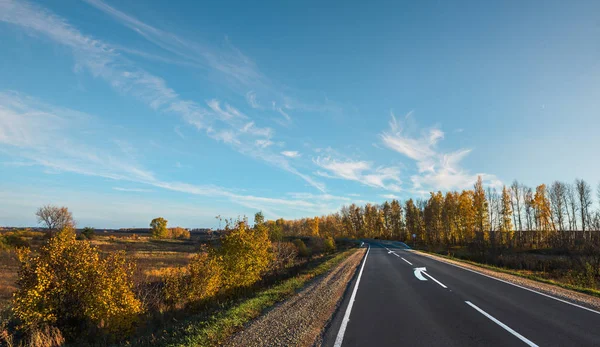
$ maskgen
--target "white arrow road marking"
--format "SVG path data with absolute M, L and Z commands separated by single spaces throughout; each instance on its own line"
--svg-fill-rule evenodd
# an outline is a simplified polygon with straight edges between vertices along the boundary
M 423 272 L 423 274 L 427 276 L 437 283 L 444 288 L 447 288 L 447 286 L 446 286 L 434 278 L 426 272 Z
M 422 272 L 426 271 L 426 269 L 425 267 L 421 267 L 419 268 L 415 268 L 414 270 L 414 274 L 419 280 L 423 281 L 427 281 L 427 279 L 422 276 Z
M 410 265 L 414 265 L 413 264 L 404 258 L 402 258 L 404 257 L 400 258 Z
M 430 278 L 438 284 L 444 288 L 448 288 L 444 284 L 440 282 L 426 272 L 426 267 L 416 267 L 418 268 L 414 268 L 414 274 L 419 280 L 423 281 L 427 281 L 428 280 L 422 276 L 425 275 Z M 402 259 L 404 259 L 406 261 L 403 257 Z
M 538 347 L 538 345 L 537 345 L 523 336 L 518 333 L 489 314 L 470 302 L 471 301 L 465 301 L 467 304 L 494 322 L 515 336 L 528 345 L 532 347 Z

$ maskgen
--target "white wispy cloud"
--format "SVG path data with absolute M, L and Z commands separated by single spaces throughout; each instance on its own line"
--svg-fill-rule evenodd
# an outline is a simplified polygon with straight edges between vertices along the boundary
M 127 188 L 117 187 L 113 187 L 113 190 L 125 192 L 151 192 L 153 191 L 149 189 L 137 188 Z
M 229 121 L 238 118 L 247 119 L 248 117 L 235 108 L 230 105 L 226 103 L 222 109 L 221 105 L 219 100 L 214 99 L 207 102 L 207 103 L 210 108 L 225 121 Z
M 112 151 L 102 150 L 97 147 L 86 146 L 84 141 L 79 141 L 68 134 L 85 132 L 85 126 L 97 128 L 92 116 L 67 109 L 46 104 L 28 96 L 12 92 L 0 92 L 0 151 L 9 156 L 13 156 L 57 173 L 66 172 L 89 176 L 101 177 L 119 181 L 124 181 L 194 195 L 225 198 L 234 203 L 260 210 L 270 211 L 281 214 L 290 208 L 316 214 L 326 211 L 331 211 L 340 206 L 328 204 L 326 199 L 314 202 L 296 197 L 289 199 L 263 197 L 235 192 L 234 190 L 212 185 L 200 185 L 182 182 L 161 180 L 152 172 L 136 162 L 134 156 L 137 151 L 128 143 L 111 140 L 106 142 L 115 144 Z M 117 191 L 141 192 L 143 190 L 131 188 L 113 187 Z M 78 118 L 83 118 L 86 122 L 77 122 Z
M 261 108 L 261 107 L 257 101 L 257 97 L 255 92 L 254 91 L 250 91 L 246 93 L 246 99 L 248 103 L 252 108 L 256 109 Z
M 295 199 L 299 199 L 313 201 L 334 201 L 347 202 L 351 200 L 350 198 L 341 196 L 337 196 L 329 194 L 317 194 L 298 192 L 293 192 L 291 193 L 287 193 L 287 195 L 292 197 Z
M 338 160 L 328 156 L 326 157 L 318 157 L 312 160 L 315 164 L 326 171 L 317 171 L 317 174 L 324 177 L 342 179 L 356 181 L 371 187 L 375 187 L 397 192 L 401 190 L 400 169 L 393 167 L 379 167 L 373 168 L 371 163 L 366 161 Z
M 415 161 L 418 173 L 411 177 L 413 192 L 420 192 L 425 189 L 438 190 L 466 189 L 472 187 L 478 176 L 482 177 L 486 185 L 499 185 L 500 181 L 493 175 L 483 173 L 471 174 L 460 166 L 460 162 L 470 153 L 472 149 L 461 149 L 454 152 L 445 153 L 437 149 L 438 142 L 444 138 L 444 132 L 437 128 L 433 128 L 423 132 L 417 137 L 412 137 L 407 133 L 403 122 L 397 120 L 392 112 L 389 131 L 384 131 L 380 136 L 382 141 L 385 146 Z M 411 112 L 405 117 L 405 121 L 410 120 Z
M 182 139 L 183 139 L 187 138 L 185 136 L 182 132 L 179 126 L 175 126 L 174 128 L 174 132 Z
M 282 109 L 284 108 L 278 108 L 277 111 L 282 115 L 283 115 L 286 120 L 286 121 L 290 122 L 291 121 L 291 117 L 287 112 Z
M 273 142 L 267 139 L 260 139 L 255 141 L 256 146 L 262 148 L 266 148 L 272 145 L 273 143 Z
M 274 132 L 272 128 L 266 127 L 257 127 L 253 121 L 252 121 L 243 125 L 243 126 L 240 131 L 243 133 L 248 133 L 257 136 L 261 136 L 266 138 L 270 138 L 273 136 Z
M 262 73 L 255 62 L 244 54 L 231 43 L 227 36 L 222 45 L 217 46 L 212 45 L 205 41 L 187 39 L 173 32 L 158 28 L 113 7 L 100 0 L 84 0 L 89 4 L 107 14 L 119 23 L 132 30 L 150 42 L 177 58 L 164 57 L 129 48 L 120 51 L 163 62 L 173 61 L 178 65 L 187 64 L 193 66 L 199 66 L 221 75 L 220 81 L 227 84 L 233 90 L 244 96 L 251 107 L 257 109 L 262 107 L 257 101 L 258 97 L 263 100 L 275 100 L 283 106 L 275 110 L 287 119 L 287 123 L 291 119 L 286 110 L 299 109 L 310 112 L 317 112 L 340 113 L 341 108 L 330 100 L 326 99 L 321 102 L 306 102 L 281 92 L 283 88 Z
M 86 0 L 86 2 L 114 18 L 120 23 L 131 29 L 149 41 L 184 60 L 205 66 L 220 72 L 231 78 L 236 82 L 251 85 L 255 81 L 259 81 L 264 79 L 252 61 L 233 46 L 229 46 L 228 49 L 222 49 L 218 50 L 206 44 L 202 44 L 184 39 L 172 33 L 156 28 L 101 1 L 97 0 Z
M 140 68 L 118 52 L 115 47 L 95 38 L 83 34 L 64 19 L 41 7 L 25 2 L 2 1 L 0 5 L 0 21 L 16 25 L 35 36 L 44 36 L 59 44 L 71 49 L 76 60 L 76 70 L 87 69 L 93 76 L 104 79 L 115 89 L 124 94 L 133 96 L 144 102 L 156 111 L 180 117 L 185 121 L 199 130 L 203 130 L 212 138 L 232 146 L 239 152 L 264 161 L 298 176 L 317 189 L 324 191 L 324 185 L 293 168 L 283 155 L 264 151 L 274 142 L 270 139 L 272 132 L 265 136 L 266 128 L 253 126 L 253 131 L 242 132 L 249 118 L 233 106 L 215 99 L 207 102 L 207 108 L 194 101 L 181 98 L 163 79 Z M 150 26 L 99 1 L 90 0 L 88 2 L 116 18 L 159 46 L 185 57 L 192 59 L 197 56 L 189 51 L 190 42 L 184 42 L 178 37 Z M 257 77 L 253 64 L 235 48 L 230 47 L 231 54 L 227 56 L 216 56 L 209 50 L 204 51 L 196 45 L 192 46 L 199 50 L 197 54 L 203 57 L 211 67 L 241 81 L 252 80 Z
M 296 158 L 301 156 L 301 154 L 297 151 L 282 151 L 281 154 L 287 157 L 292 158 Z
M 417 138 L 411 138 L 404 134 L 402 123 L 398 121 L 393 113 L 391 115 L 390 130 L 382 133 L 381 138 L 385 146 L 402 154 L 412 159 L 419 161 L 424 161 L 436 155 L 435 149 L 434 148 L 438 141 L 444 137 L 444 133 L 440 130 L 436 128 L 431 129 Z M 410 113 L 406 116 L 410 118 Z
M 382 194 L 384 195 L 380 195 L 380 197 L 390 200 L 398 200 L 399 198 L 399 196 L 392 194 Z

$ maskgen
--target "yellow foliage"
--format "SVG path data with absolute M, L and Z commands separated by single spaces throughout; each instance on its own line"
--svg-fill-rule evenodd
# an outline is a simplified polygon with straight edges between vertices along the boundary
M 536 191 L 532 201 L 532 205 L 534 209 L 535 215 L 536 227 L 540 230 L 546 231 L 555 229 L 553 227 L 551 209 L 549 200 L 547 196 L 546 185 L 542 184 L 536 187 Z
M 134 296 L 132 279 L 133 267 L 126 259 L 123 252 L 118 252 L 104 258 L 100 256 L 99 251 L 87 241 L 77 241 L 75 231 L 69 227 L 59 232 L 41 247 L 37 255 L 25 250 L 18 251 L 21 264 L 19 272 L 18 289 L 13 298 L 13 313 L 22 323 L 22 328 L 34 329 L 44 325 L 56 326 L 64 333 L 73 335 L 79 332 L 82 324 L 89 323 L 93 327 L 118 335 L 129 332 L 142 310 L 142 303 Z
M 164 284 L 163 293 L 165 301 L 171 308 L 181 308 L 187 301 L 187 291 L 189 286 L 188 275 L 185 268 L 169 268 L 164 270 Z
M 222 246 L 217 253 L 221 257 L 223 266 L 223 281 L 226 289 L 249 286 L 259 280 L 261 276 L 267 269 L 271 260 L 271 243 L 269 237 L 268 228 L 262 223 L 255 224 L 254 228 L 249 228 L 246 223 L 242 221 L 238 221 L 234 228 L 227 230 L 225 235 L 222 239 Z
M 190 275 L 190 281 L 189 296 L 191 301 L 198 301 L 215 295 L 221 287 L 223 270 L 220 257 L 216 255 L 203 252 L 198 254 L 193 257 L 188 266 L 188 270 Z
M 198 302 L 216 295 L 221 287 L 222 279 L 222 267 L 220 263 L 220 259 L 217 255 L 204 252 L 195 254 L 186 268 L 169 269 L 165 276 L 165 281 L 164 294 L 166 302 L 173 307 L 180 307 L 184 304 Z
M 508 190 L 505 185 L 502 190 L 501 201 L 501 219 L 500 230 L 503 236 L 503 242 L 506 243 L 513 238 L 512 214 L 511 197 Z
M 330 253 L 335 251 L 336 249 L 335 240 L 330 236 L 326 236 L 323 241 L 324 249 L 326 252 Z
M 161 217 L 157 217 L 152 220 L 150 224 L 151 230 L 152 238 L 160 239 L 164 239 L 169 238 L 169 230 L 167 229 L 167 225 L 168 221 L 165 219 Z
M 307 257 L 310 256 L 310 251 L 305 244 L 301 239 L 295 239 L 293 242 L 293 243 L 297 249 L 299 255 L 303 257 Z
M 186 229 L 181 227 L 177 227 L 169 229 L 169 237 L 173 239 L 189 239 L 191 235 L 190 236 L 190 232 Z

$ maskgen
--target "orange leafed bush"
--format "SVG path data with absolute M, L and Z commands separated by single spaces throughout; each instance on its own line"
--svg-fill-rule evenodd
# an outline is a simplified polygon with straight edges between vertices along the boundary
M 190 233 L 187 229 L 180 227 L 177 227 L 169 229 L 169 234 L 170 238 L 175 239 L 189 239 L 190 237 Z

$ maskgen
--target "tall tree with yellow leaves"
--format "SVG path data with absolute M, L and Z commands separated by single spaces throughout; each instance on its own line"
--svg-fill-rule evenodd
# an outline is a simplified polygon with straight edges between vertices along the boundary
M 490 238 L 487 234 L 488 226 L 488 204 L 481 176 L 479 176 L 474 186 L 473 199 L 474 221 L 476 236 L 480 238 L 480 241 Z
M 461 243 L 473 241 L 475 237 L 475 213 L 474 204 L 473 200 L 474 192 L 470 190 L 463 190 L 459 196 L 458 206 L 459 212 L 459 239 Z
M 310 235 L 314 237 L 318 237 L 319 235 L 319 217 L 313 217 L 315 218 L 310 218 L 307 220 L 309 229 Z
M 511 195 L 508 190 L 506 186 L 504 186 L 502 191 L 500 211 L 501 215 L 500 231 L 502 240 L 500 241 L 507 246 L 513 238 L 513 230 L 512 221 L 511 217 L 513 212 L 512 209 L 512 202 Z
M 537 185 L 535 194 L 533 198 L 533 204 L 536 226 L 538 230 L 547 231 L 554 230 L 551 214 L 551 209 L 549 200 L 547 195 L 546 184 L 542 184 L 538 186 Z
M 444 232 L 443 238 L 447 244 L 453 244 L 457 242 L 458 238 L 458 231 L 460 226 L 459 211 L 459 194 L 456 192 L 447 192 L 444 198 L 444 203 L 442 213 L 442 218 L 443 222 Z

